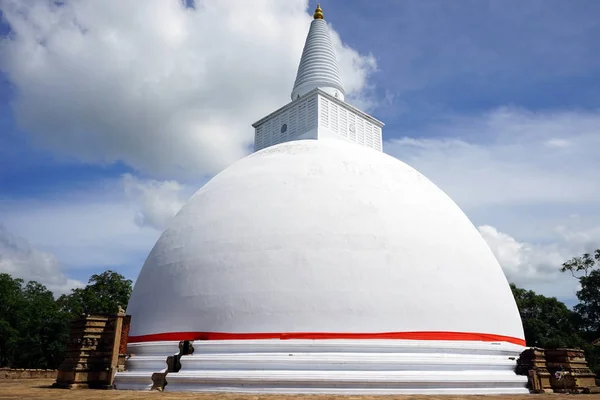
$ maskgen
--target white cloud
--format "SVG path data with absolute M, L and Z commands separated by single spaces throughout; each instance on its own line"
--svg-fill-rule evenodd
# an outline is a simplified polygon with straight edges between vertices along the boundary
M 198 4 L 197 9 L 185 8 L 179 0 L 146 0 L 139 2 L 112 0 L 82 2 L 66 0 L 59 7 L 52 2 L 23 2 L 19 0 L 0 0 L 1 13 L 13 30 L 10 37 L 2 42 L 0 66 L 15 89 L 14 112 L 21 127 L 32 135 L 35 143 L 86 162 L 105 163 L 120 161 L 155 177 L 200 179 L 221 169 L 246 153 L 252 139 L 251 123 L 288 102 L 291 89 L 311 18 L 306 11 L 307 0 L 206 1 Z M 334 40 L 340 59 L 340 68 L 351 98 L 368 103 L 366 78 L 375 67 L 373 56 L 364 56 L 343 45 L 334 31 Z
M 361 109 L 366 112 L 373 110 L 378 104 L 374 94 L 374 86 L 369 83 L 369 78 L 377 69 L 377 65 L 375 57 L 371 54 L 361 56 L 358 52 L 347 45 L 343 44 L 342 40 L 337 32 L 330 26 L 331 37 L 333 45 L 336 50 L 336 54 L 339 62 L 340 70 L 345 90 L 348 94 L 346 101 Z
M 0 202 L 0 219 L 8 229 L 16 235 L 26 238 L 35 247 L 56 255 L 67 272 L 81 274 L 86 270 L 94 269 L 121 268 L 123 272 L 136 274 L 160 233 L 158 230 L 141 227 L 135 223 L 135 216 L 140 207 L 130 203 L 125 197 L 121 179 L 75 191 L 64 191 L 59 199 L 4 201 Z
M 550 295 L 573 299 L 577 285 L 574 279 L 558 271 L 563 261 L 600 247 L 600 211 L 597 207 L 600 197 L 600 158 L 596 155 L 600 144 L 600 113 L 580 111 L 542 112 L 537 113 L 519 109 L 501 108 L 479 116 L 467 117 L 445 117 L 420 132 L 407 132 L 408 137 L 387 141 L 385 151 L 413 166 L 437 184 L 453 198 L 479 228 L 501 264 L 509 279 L 528 288 Z
M 71 289 L 85 286 L 82 282 L 67 277 L 61 267 L 56 257 L 52 254 L 32 247 L 30 243 L 24 239 L 15 236 L 9 232 L 4 226 L 0 225 L 0 272 L 7 273 L 16 278 L 23 278 L 26 282 L 33 280 L 43 284 L 57 296 L 61 294 L 68 293 Z
M 564 248 L 560 249 L 556 242 L 544 245 L 535 245 L 525 242 L 520 242 L 508 234 L 500 232 L 492 226 L 485 225 L 478 228 L 480 232 L 494 253 L 509 280 L 519 286 L 531 287 L 536 284 L 542 284 L 555 283 L 559 274 L 559 269 L 561 265 L 569 256 Z M 573 286 L 569 285 L 567 292 L 572 290 Z
M 88 186 L 62 191 L 59 198 L 0 200 L 0 271 L 23 277 L 37 277 L 52 290 L 63 292 L 73 285 L 74 280 L 66 277 L 75 277 L 87 281 L 90 274 L 109 269 L 116 270 L 134 281 L 147 256 L 167 223 L 191 195 L 200 187 L 202 183 L 185 185 L 174 181 L 159 181 L 140 178 L 127 174 L 119 178 L 94 182 Z M 36 276 L 32 271 L 39 269 Z M 24 237 L 26 241 L 14 237 Z
M 569 141 L 565 139 L 551 139 L 546 142 L 545 143 L 546 146 L 551 147 L 563 148 L 571 145 L 570 141 Z
M 171 181 L 141 180 L 130 174 L 123 175 L 123 184 L 126 195 L 138 210 L 135 215 L 134 220 L 139 226 L 147 226 L 152 227 L 161 231 L 165 228 L 167 224 L 181 208 L 190 196 L 189 189 L 175 181 Z
M 195 191 L 200 188 L 201 183 L 185 185 L 174 181 L 159 181 L 148 179 L 142 179 L 126 173 L 122 177 L 111 180 L 95 182 L 91 185 L 74 190 L 63 191 L 58 199 L 22 200 L 0 200 L 0 220 L 12 234 L 26 238 L 33 247 L 44 254 L 52 254 L 67 274 L 87 277 L 88 271 L 111 268 L 116 269 L 134 279 L 151 249 L 168 222 Z
M 596 150 L 600 145 L 600 112 L 547 112 L 535 113 L 520 109 L 500 108 L 480 116 L 470 117 L 449 117 L 418 132 L 406 132 L 407 137 L 388 141 L 385 145 L 385 151 L 412 165 L 441 186 L 462 206 L 466 208 L 497 205 L 576 203 L 600 201 L 600 185 L 593 184 L 600 176 L 600 160 Z M 549 140 L 555 145 L 548 146 Z
M 566 225 L 560 225 L 555 228 L 555 233 L 560 237 L 562 242 L 569 246 L 571 255 L 567 257 L 570 258 L 581 255 L 584 253 L 593 253 L 596 249 L 600 248 L 600 225 L 587 229 L 580 229 L 574 230 L 573 228 Z
M 574 300 L 574 294 L 579 288 L 578 281 L 569 274 L 559 271 L 562 263 L 572 258 L 600 247 L 600 227 L 582 231 L 574 231 L 565 226 L 559 226 L 554 229 L 555 240 L 551 242 L 539 243 L 520 242 L 510 235 L 499 231 L 494 227 L 486 225 L 479 227 L 479 231 L 487 242 L 501 265 L 509 281 L 548 296 L 555 296 L 565 300 Z

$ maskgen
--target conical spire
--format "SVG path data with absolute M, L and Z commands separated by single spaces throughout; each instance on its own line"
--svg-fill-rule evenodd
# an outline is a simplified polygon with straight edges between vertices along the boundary
M 344 101 L 345 91 L 340 77 L 338 64 L 329 33 L 329 30 L 322 11 L 319 4 L 318 5 L 306 40 L 291 97 L 294 100 L 299 97 L 318 87 L 328 93 Z

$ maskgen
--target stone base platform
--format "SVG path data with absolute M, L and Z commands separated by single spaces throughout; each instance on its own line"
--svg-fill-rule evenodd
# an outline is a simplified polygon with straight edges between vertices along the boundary
M 155 342 L 130 344 L 127 351 L 132 355 L 127 362 L 126 371 L 115 374 L 116 389 L 149 390 L 156 387 L 153 375 L 159 373 L 163 374 L 165 386 L 161 387 L 165 392 L 220 392 L 293 394 L 297 393 L 373 395 L 387 394 L 528 394 L 527 377 L 515 374 L 516 361 L 524 347 L 504 342 L 496 343 L 459 341 L 377 340 L 212 340 L 193 342 L 194 354 L 177 356 L 177 368 L 168 368 L 167 357 L 177 355 L 179 342 Z

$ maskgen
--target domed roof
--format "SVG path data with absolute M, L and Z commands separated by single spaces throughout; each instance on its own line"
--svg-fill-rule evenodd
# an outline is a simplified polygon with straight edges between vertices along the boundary
M 175 217 L 152 249 L 137 280 L 128 308 L 131 319 L 130 341 L 197 339 L 201 338 L 350 337 L 375 336 L 424 339 L 461 339 L 511 342 L 524 345 L 521 320 L 507 280 L 493 254 L 477 230 L 454 202 L 434 184 L 414 169 L 391 156 L 339 139 L 294 141 L 270 147 L 241 159 L 216 176 L 197 192 Z

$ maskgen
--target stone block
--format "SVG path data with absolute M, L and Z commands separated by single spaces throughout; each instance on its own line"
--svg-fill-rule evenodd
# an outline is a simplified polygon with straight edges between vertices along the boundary
M 121 343 L 123 339 L 122 323 L 126 316 L 121 314 L 109 316 L 105 315 L 83 316 L 72 323 L 66 356 L 59 369 L 54 387 L 75 389 L 76 388 L 111 388 L 113 383 L 114 375 L 119 366 Z

